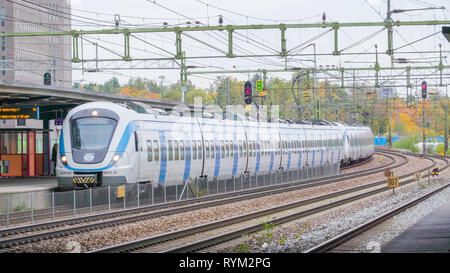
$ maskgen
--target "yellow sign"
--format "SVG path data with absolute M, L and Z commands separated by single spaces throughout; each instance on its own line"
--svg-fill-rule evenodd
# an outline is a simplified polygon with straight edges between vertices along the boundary
M 383 155 L 379 155 L 379 162 L 383 162 Z
M 124 198 L 125 196 L 125 186 L 119 186 L 117 189 L 117 198 Z
M 387 178 L 388 188 L 394 188 L 399 187 L 399 177 L 395 177 L 391 176 Z
M 421 176 L 421 173 L 415 173 L 414 176 L 415 181 L 416 180 L 420 180 Z
M 256 83 L 256 90 L 259 91 L 263 91 L 263 81 L 261 80 L 257 80 Z
M 268 92 L 266 91 L 261 91 L 256 94 L 259 96 L 267 96 Z
M 246 105 L 245 108 L 246 111 L 250 111 L 251 109 L 251 105 Z

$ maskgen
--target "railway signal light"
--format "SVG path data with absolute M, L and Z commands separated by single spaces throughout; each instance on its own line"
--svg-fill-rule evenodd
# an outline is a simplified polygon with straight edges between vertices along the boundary
M 47 73 L 44 73 L 44 85 L 51 85 L 51 74 L 49 72 L 45 72 Z
M 246 81 L 244 85 L 244 102 L 247 106 L 248 105 L 252 104 L 253 99 L 252 96 L 252 85 L 250 81 Z
M 422 98 L 425 99 L 426 99 L 427 95 L 427 83 L 428 82 L 424 81 L 422 83 Z

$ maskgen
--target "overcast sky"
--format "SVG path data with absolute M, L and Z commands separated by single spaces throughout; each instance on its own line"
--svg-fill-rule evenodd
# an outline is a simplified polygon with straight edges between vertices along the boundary
M 115 14 L 119 14 L 121 21 L 121 27 L 162 27 L 163 22 L 173 25 L 186 26 L 186 22 L 196 20 L 205 25 L 218 25 L 218 16 L 223 15 L 225 25 L 237 24 L 322 23 L 322 14 L 326 12 L 326 22 L 381 22 L 386 16 L 387 0 L 316 0 L 312 1 L 300 0 L 280 0 L 276 1 L 258 0 L 229 0 L 225 1 L 213 0 L 172 0 L 160 1 L 136 0 L 72 0 L 73 29 L 109 29 L 113 25 Z M 387 45 L 387 32 L 378 27 L 362 27 L 358 28 L 342 28 L 339 32 L 339 48 L 343 49 L 372 34 L 378 34 L 371 39 L 348 49 L 343 52 L 363 53 L 374 52 L 377 43 L 379 52 L 385 52 Z M 392 0 L 392 9 L 414 9 L 428 7 L 445 7 L 446 10 L 415 11 L 392 15 L 395 21 L 449 20 L 450 0 Z M 280 47 L 280 32 L 272 30 L 240 31 L 235 36 L 235 53 L 269 54 Z M 202 59 L 188 60 L 187 65 L 204 66 L 203 70 L 283 68 L 286 63 L 284 58 L 274 57 L 273 58 L 233 59 Z M 73 79 L 77 81 L 102 82 L 115 75 L 124 83 L 128 78 L 140 76 L 158 81 L 161 75 L 165 76 L 165 84 L 173 83 L 179 80 L 179 70 L 113 70 L 102 73 L 88 73 L 74 72 Z M 175 54 L 175 34 L 169 34 L 141 34 L 131 40 L 131 54 L 133 58 L 141 58 L 169 56 L 169 54 L 142 41 L 147 41 Z M 375 63 L 375 55 L 349 55 L 345 56 L 317 56 L 317 66 L 367 67 Z M 400 27 L 394 33 L 394 49 L 442 30 L 440 26 L 427 26 L 425 27 Z M 410 52 L 436 50 L 441 42 L 444 51 L 450 51 L 450 45 L 440 33 L 399 51 Z M 290 49 L 328 30 L 327 29 L 287 30 L 287 48 Z M 188 56 L 207 56 L 224 54 L 183 35 L 183 46 Z M 86 38 L 119 53 L 123 53 L 123 37 L 119 35 L 94 35 Z M 177 64 L 170 61 L 151 62 L 135 61 L 130 63 L 120 62 L 99 64 L 102 67 L 117 68 L 142 67 L 156 67 L 176 68 Z M 202 32 L 189 34 L 226 52 L 226 33 L 216 33 L 210 34 Z M 333 49 L 333 32 L 329 32 L 315 41 L 317 53 L 331 53 Z M 303 67 L 314 66 L 313 56 L 290 58 L 288 66 Z M 437 55 L 423 54 L 397 54 L 395 58 L 407 58 L 435 63 Z M 202 87 L 208 87 L 210 82 L 219 75 L 203 75 L 199 77 L 189 77 L 195 84 Z M 84 41 L 84 58 L 95 58 L 95 47 Z M 391 58 L 384 53 L 380 58 L 381 66 L 391 66 Z M 105 58 L 118 56 L 101 49 L 98 57 Z M 86 24 L 86 19 L 77 16 L 87 17 L 100 20 L 95 24 Z M 289 73 L 276 73 L 268 75 L 289 79 Z M 245 80 L 250 75 L 235 74 L 231 76 Z M 301 52 L 312 54 L 314 49 L 310 47 Z M 91 63 L 86 66 L 93 67 L 96 63 Z M 422 62 L 416 65 L 427 65 Z

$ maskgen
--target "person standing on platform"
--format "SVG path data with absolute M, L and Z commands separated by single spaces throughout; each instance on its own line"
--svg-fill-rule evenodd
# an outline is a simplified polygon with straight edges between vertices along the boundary
M 56 171 L 57 155 L 58 145 L 59 144 L 55 143 L 52 149 L 52 154 L 51 159 L 53 163 L 53 175 L 56 176 Z

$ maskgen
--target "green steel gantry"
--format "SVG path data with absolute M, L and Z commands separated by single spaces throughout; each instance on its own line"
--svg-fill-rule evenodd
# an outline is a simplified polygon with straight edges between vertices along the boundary
M 383 70 L 405 70 L 408 76 L 406 87 L 411 88 L 410 76 L 411 70 L 430 69 L 435 69 L 440 71 L 441 79 L 440 84 L 442 87 L 442 73 L 444 69 L 449 69 L 450 67 L 443 65 L 442 56 L 439 65 L 435 66 L 382 67 L 378 64 L 378 52 L 376 52 L 376 58 L 374 67 L 346 68 L 342 67 L 338 68 L 327 68 L 323 69 L 307 68 L 294 68 L 263 70 L 230 70 L 208 71 L 187 71 L 187 69 L 192 67 L 186 65 L 186 59 L 203 58 L 236 58 L 245 57 L 298 56 L 302 54 L 293 54 L 287 47 L 286 31 L 289 29 L 327 29 L 334 32 L 334 50 L 330 53 L 320 55 L 334 55 L 336 56 L 345 54 L 345 49 L 339 50 L 339 29 L 343 28 L 378 27 L 383 27 L 383 30 L 387 30 L 387 49 L 385 53 L 392 56 L 395 51 L 393 44 L 393 31 L 394 27 L 408 26 L 423 26 L 450 25 L 450 21 L 446 20 L 418 21 L 398 21 L 386 20 L 383 22 L 370 22 L 342 23 L 334 22 L 330 23 L 300 24 L 268 24 L 246 25 L 206 26 L 184 27 L 173 27 L 121 29 L 83 30 L 77 30 L 54 32 L 1 33 L 0 37 L 25 37 L 48 36 L 72 36 L 73 44 L 72 63 L 108 61 L 132 61 L 155 60 L 181 60 L 180 69 L 180 76 L 183 92 L 183 103 L 185 98 L 187 75 L 202 74 L 216 74 L 261 72 L 265 75 L 268 72 L 290 72 L 302 70 L 309 70 L 310 72 L 323 71 L 339 71 L 341 74 L 341 86 L 344 87 L 344 73 L 347 71 L 375 71 L 375 87 L 379 87 L 379 72 Z M 278 54 L 272 54 L 236 55 L 233 50 L 233 32 L 241 30 L 272 30 L 280 30 L 281 48 Z M 130 36 L 141 33 L 174 33 L 176 40 L 176 52 L 172 57 L 154 58 L 140 58 L 133 59 L 130 50 Z M 79 44 L 84 35 L 110 35 L 112 34 L 120 34 L 124 35 L 124 51 L 121 59 L 94 59 L 88 60 L 80 59 L 79 52 Z M 206 45 L 222 53 L 224 55 L 208 56 L 187 56 L 182 45 L 182 35 L 188 37 Z M 223 50 L 194 37 L 187 33 L 200 32 L 205 31 L 226 31 L 228 34 L 228 50 Z

